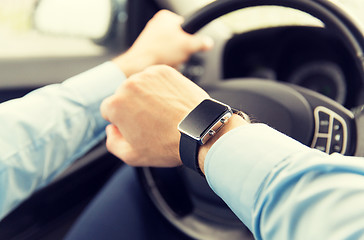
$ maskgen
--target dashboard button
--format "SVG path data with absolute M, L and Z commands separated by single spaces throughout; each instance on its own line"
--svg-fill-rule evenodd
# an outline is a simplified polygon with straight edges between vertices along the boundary
M 310 147 L 318 149 L 327 153 L 332 153 L 337 152 L 343 154 L 347 153 L 348 137 L 348 129 L 347 124 L 345 120 L 342 116 L 335 112 L 323 106 L 319 106 L 314 109 L 315 125 L 315 129 L 313 141 Z
M 321 151 L 326 152 L 327 148 L 327 143 L 328 139 L 326 138 L 321 137 L 317 138 L 317 139 L 316 143 L 314 147 L 315 148 Z
M 340 122 L 336 119 L 334 119 L 333 126 L 333 128 L 331 142 L 330 152 L 341 152 L 344 144 L 344 137 L 343 126 L 341 122 Z
M 320 111 L 318 115 L 319 117 L 319 133 L 327 133 L 329 132 L 330 120 L 330 115 L 324 112 Z
M 338 134 L 336 134 L 335 136 L 334 134 L 333 140 L 337 142 L 340 142 L 342 138 L 342 135 Z
M 338 131 L 342 130 L 342 124 L 340 122 L 336 121 L 334 121 L 333 130 L 334 131 Z
M 333 144 L 331 148 L 330 153 L 336 152 L 339 153 L 342 151 L 342 145 L 337 144 Z

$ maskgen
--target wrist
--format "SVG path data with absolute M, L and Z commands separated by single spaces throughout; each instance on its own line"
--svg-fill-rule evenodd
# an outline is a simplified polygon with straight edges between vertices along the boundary
M 205 144 L 200 146 L 198 153 L 198 161 L 199 167 L 204 174 L 205 174 L 204 169 L 204 164 L 205 158 L 208 152 L 215 142 L 219 139 L 225 134 L 237 128 L 246 124 L 249 124 L 245 119 L 240 116 L 236 114 L 233 114 L 232 116 L 222 129 L 212 138 Z
M 152 54 L 144 54 L 136 52 L 131 48 L 128 51 L 121 55 L 113 59 L 112 61 L 119 67 L 126 77 L 129 77 L 134 74 L 142 71 L 149 66 L 156 64 L 156 60 L 153 56 Z

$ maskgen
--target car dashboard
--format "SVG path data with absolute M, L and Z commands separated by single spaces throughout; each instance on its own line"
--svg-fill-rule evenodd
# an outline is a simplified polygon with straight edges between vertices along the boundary
M 237 79 L 241 80 L 255 78 L 292 84 L 307 88 L 322 94 L 336 101 L 350 109 L 363 103 L 363 83 L 351 54 L 336 34 L 332 33 L 321 27 L 299 26 L 281 26 L 273 28 L 261 29 L 235 34 L 230 39 L 217 41 L 217 47 L 210 52 L 194 56 L 185 65 L 183 71 L 187 77 L 202 85 L 214 79 L 215 81 Z M 215 67 L 216 61 L 220 61 L 220 69 Z

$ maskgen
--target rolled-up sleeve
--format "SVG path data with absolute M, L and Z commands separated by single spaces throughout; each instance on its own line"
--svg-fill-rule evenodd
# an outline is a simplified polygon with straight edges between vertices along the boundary
M 364 162 L 362 158 L 349 157 L 336 154 L 329 155 L 314 149 L 309 148 L 263 124 L 249 124 L 236 129 L 222 136 L 213 146 L 208 153 L 205 162 L 205 171 L 208 182 L 211 187 L 229 206 L 253 233 L 256 239 L 357 239 L 364 234 L 363 222 L 364 216 Z
M 71 163 L 89 150 L 105 136 L 104 130 L 107 123 L 100 115 L 99 107 L 103 99 L 112 94 L 125 78 L 123 74 L 113 62 L 107 62 L 88 71 L 71 78 L 60 84 L 49 85 L 34 91 L 21 98 L 13 100 L 0 104 L 0 217 L 2 217 L 19 203 L 37 189 L 48 183 Z

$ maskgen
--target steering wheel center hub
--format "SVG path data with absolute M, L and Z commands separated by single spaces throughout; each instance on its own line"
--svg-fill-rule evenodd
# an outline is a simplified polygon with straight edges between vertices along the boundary
M 296 90 L 288 86 L 276 82 L 264 80 L 248 79 L 241 80 L 237 79 L 223 82 L 214 86 L 205 88 L 213 98 L 226 103 L 235 108 L 240 109 L 252 116 L 258 122 L 263 122 L 293 138 L 307 145 L 310 145 L 314 127 L 312 110 L 307 100 Z

